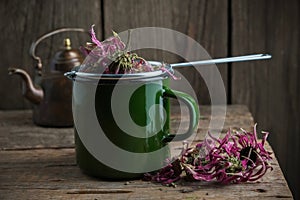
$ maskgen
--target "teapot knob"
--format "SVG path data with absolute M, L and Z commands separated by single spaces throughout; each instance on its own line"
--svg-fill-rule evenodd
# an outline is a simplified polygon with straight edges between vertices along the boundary
M 65 38 L 64 41 L 64 46 L 66 50 L 70 50 L 71 48 L 71 40 L 69 38 Z

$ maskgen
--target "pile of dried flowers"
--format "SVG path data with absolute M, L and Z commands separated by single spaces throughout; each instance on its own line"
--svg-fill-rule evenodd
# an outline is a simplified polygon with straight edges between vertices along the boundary
M 90 31 L 91 41 L 93 41 L 80 49 L 86 57 L 82 70 L 84 72 L 97 72 L 102 71 L 103 74 L 131 74 L 135 73 L 148 72 L 160 70 L 165 71 L 172 77 L 174 76 L 163 66 L 153 66 L 143 58 L 134 53 L 127 50 L 128 44 L 126 46 L 120 38 L 117 33 L 113 32 L 113 36 L 101 42 L 97 38 L 94 30 L 94 26 L 93 24 Z M 129 33 L 128 42 L 129 44 L 130 37 L 130 31 Z M 99 70 L 100 67 L 103 70 Z
M 159 182 L 165 185 L 171 185 L 175 182 L 183 178 L 195 181 L 205 181 L 209 182 L 213 181 L 226 184 L 231 183 L 238 183 L 250 181 L 255 181 L 262 177 L 267 171 L 267 170 L 272 168 L 268 162 L 272 159 L 269 152 L 265 149 L 264 145 L 268 136 L 268 132 L 262 132 L 264 135 L 260 143 L 257 138 L 256 126 L 255 124 L 253 132 L 248 132 L 242 129 L 238 132 L 233 133 L 230 129 L 222 140 L 215 138 L 211 135 L 202 142 L 193 147 L 185 147 L 179 157 L 175 158 L 166 166 L 157 172 L 155 173 L 147 173 L 144 177 L 145 180 Z

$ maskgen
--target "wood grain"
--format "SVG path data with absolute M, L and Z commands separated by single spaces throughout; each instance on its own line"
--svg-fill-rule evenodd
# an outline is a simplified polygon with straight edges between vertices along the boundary
M 229 1 L 207 0 L 190 0 L 186 1 L 174 0 L 149 0 L 145 1 L 131 0 L 126 1 L 116 0 L 92 0 L 88 2 L 81 0 L 68 1 L 50 0 L 46 1 L 30 0 L 26 1 L 10 0 L 0 0 L 0 27 L 1 33 L 0 42 L 2 49 L 0 56 L 1 63 L 0 72 L 0 110 L 30 108 L 31 104 L 21 96 L 22 83 L 19 77 L 7 75 L 7 68 L 11 66 L 23 68 L 33 77 L 35 63 L 28 53 L 31 43 L 40 36 L 54 29 L 62 27 L 80 27 L 88 29 L 94 22 L 98 37 L 102 39 L 111 35 L 111 29 L 118 32 L 137 27 L 149 26 L 170 28 L 190 36 L 202 45 L 212 57 L 224 57 L 228 55 L 239 55 L 265 52 L 273 54 L 272 61 L 257 61 L 232 64 L 232 68 L 225 65 L 218 66 L 232 103 L 247 104 L 254 115 L 255 121 L 259 123 L 258 128 L 271 131 L 270 141 L 274 148 L 296 198 L 300 198 L 299 189 L 300 172 L 297 168 L 300 163 L 299 157 L 300 147 L 300 136 L 299 113 L 300 109 L 299 64 L 299 2 L 295 0 L 286 1 L 280 0 L 271 3 L 267 0 L 259 1 L 233 0 Z M 75 48 L 89 39 L 81 34 L 69 34 L 54 36 L 42 42 L 37 49 L 38 55 L 42 56 L 45 67 L 61 43 L 62 39 L 67 36 L 71 37 Z M 179 72 L 183 74 L 192 85 L 200 104 L 210 103 L 210 98 L 206 87 L 201 76 L 193 69 L 180 69 Z M 167 52 L 148 50 L 141 53 L 154 60 L 163 60 L 171 63 L 184 60 L 184 58 Z M 179 84 L 172 83 L 176 89 L 190 91 Z M 183 46 L 188 56 L 197 56 L 190 52 L 188 46 Z M 26 140 L 25 132 L 19 131 L 16 135 Z M 50 133 L 47 137 L 41 136 L 45 141 L 52 141 Z M 14 143 L 14 147 L 23 149 L 22 144 Z M 62 141 L 72 141 L 71 137 Z M 35 148 L 40 148 L 38 141 Z M 1 130 L 9 132 L 6 128 Z M 59 134 L 54 131 L 53 135 Z M 7 138 L 2 140 L 7 142 Z
M 82 199 L 94 198 L 103 199 L 155 199 L 159 198 L 168 199 L 179 199 L 192 198 L 197 199 L 201 198 L 210 199 L 238 199 L 239 197 L 256 199 L 261 198 L 265 199 L 284 198 L 291 199 L 291 195 L 287 187 L 282 185 L 284 181 L 282 173 L 277 162 L 271 162 L 274 169 L 272 172 L 268 172 L 259 182 L 233 185 L 226 185 L 208 184 L 197 182 L 179 182 L 176 188 L 172 188 L 152 183 L 139 180 L 123 181 L 117 181 L 111 182 L 89 177 L 83 174 L 75 164 L 75 156 L 74 149 L 64 149 L 62 150 L 39 150 L 25 151 L 20 154 L 19 151 L 6 151 L 0 152 L 1 156 L 0 175 L 1 180 L 0 185 L 0 195 L 1 199 L 7 199 L 19 197 L 25 198 L 48 199 L 49 197 L 57 199 L 67 198 Z M 16 182 L 15 177 L 18 177 Z
M 24 150 L 32 148 L 37 149 L 49 148 L 54 149 L 74 147 L 74 133 L 73 128 L 47 128 L 35 126 L 32 121 L 32 111 L 28 110 L 24 110 L 20 111 L 0 111 L 0 150 Z M 229 128 L 236 129 L 242 128 L 249 130 L 253 125 L 253 119 L 247 108 L 242 105 L 235 105 L 227 107 L 227 111 L 226 116 L 221 116 L 224 112 L 224 107 L 220 106 L 216 107 L 216 116 L 211 116 L 211 107 L 207 106 L 200 106 L 201 117 L 199 123 L 197 136 L 194 140 L 198 141 L 202 140 L 206 135 L 209 126 L 212 119 L 224 119 L 224 123 L 223 132 L 226 132 Z M 185 110 L 181 113 L 178 106 L 173 106 L 171 112 L 172 116 L 171 121 L 172 132 L 183 132 L 185 128 L 179 130 L 179 124 L 188 126 L 189 123 L 188 118 L 181 116 L 188 116 L 187 110 Z
M 298 0 L 286 1 L 280 0 L 270 4 L 269 1 L 246 1 L 232 0 L 232 24 L 233 29 L 232 34 L 232 50 L 234 54 L 246 54 L 256 52 L 266 52 L 272 54 L 272 60 L 255 62 L 239 63 L 232 64 L 232 103 L 246 103 L 258 124 L 260 128 L 270 131 L 270 141 L 279 159 L 279 161 L 293 191 L 296 199 L 300 198 L 300 173 L 298 169 L 300 162 L 299 151 L 300 153 L 300 129 L 299 118 L 300 106 L 299 102 L 300 92 L 299 82 L 300 68 L 299 52 L 300 48 L 299 34 L 300 30 L 298 25 L 299 19 L 300 4 Z
M 100 37 L 102 37 L 101 24 L 101 0 L 88 2 L 81 0 L 74 2 L 54 0 L 44 1 L 40 1 L 32 0 L 21 2 L 17 0 L 5 0 L 0 2 L 0 14 L 1 22 L 0 26 L 1 34 L 0 42 L 2 46 L 0 76 L 0 81 L 1 85 L 0 90 L 1 97 L 0 104 L 0 109 L 20 109 L 32 107 L 30 103 L 22 97 L 21 92 L 22 85 L 20 77 L 12 76 L 8 76 L 7 68 L 12 66 L 25 69 L 32 76 L 34 76 L 34 68 L 36 64 L 30 56 L 29 51 L 31 43 L 44 34 L 56 29 L 64 27 L 75 27 L 87 29 L 94 23 L 100 25 L 95 28 Z M 63 40 L 66 36 L 71 38 L 73 48 L 77 48 L 88 40 L 88 35 L 81 33 L 62 33 L 42 41 L 36 50 L 36 54 L 42 58 L 45 67 L 49 66 L 49 61 L 54 57 L 54 53 L 58 51 L 63 45 Z
M 208 59 L 208 52 L 211 57 L 227 57 L 227 34 L 228 30 L 227 23 L 227 1 L 220 1 L 214 0 L 210 1 L 202 0 L 191 0 L 183 2 L 179 0 L 168 0 L 164 1 L 156 0 L 141 1 L 135 0 L 124 1 L 120 0 L 104 0 L 104 21 L 105 37 L 110 36 L 112 30 L 120 32 L 130 29 L 145 27 L 161 27 L 174 30 L 187 35 L 204 47 L 208 51 L 196 54 L 192 51 L 188 44 L 178 46 L 178 49 L 184 49 L 185 53 L 184 58 L 174 54 L 169 53 L 165 51 L 146 50 L 140 51 L 141 55 L 150 60 L 156 60 L 171 63 L 182 61 L 188 58 L 192 60 L 199 60 Z M 178 70 L 189 82 L 193 88 L 200 104 L 206 104 L 210 103 L 210 99 L 207 87 L 198 71 L 192 68 L 186 68 Z M 219 69 L 227 90 L 227 65 L 220 65 Z M 175 89 L 184 90 L 185 88 L 177 84 Z M 209 80 L 213 80 L 213 75 L 207 74 Z M 175 37 L 175 31 L 172 35 L 168 35 L 168 37 Z M 177 44 L 175 39 L 173 46 Z
M 252 183 L 224 185 L 182 181 L 177 184 L 177 187 L 167 187 L 157 184 L 140 180 L 111 181 L 107 181 L 91 177 L 84 175 L 76 165 L 75 152 L 74 148 L 69 146 L 74 144 L 66 137 L 60 137 L 56 132 L 69 137 L 73 136 L 72 129 L 52 129 L 54 133 L 51 137 L 50 143 L 48 140 L 50 133 L 48 129 L 37 127 L 30 120 L 31 111 L 0 111 L 0 124 L 0 148 L 0 199 L 93 199 L 238 199 L 242 198 L 251 199 L 269 199 L 280 198 L 293 199 L 275 156 L 271 164 L 274 170 L 268 172 L 263 178 L 256 182 Z M 253 125 L 253 119 L 246 106 L 235 105 L 227 107 L 226 127 L 249 127 Z M 203 117 L 200 119 L 200 124 L 204 124 L 211 116 L 211 108 L 207 106 L 201 107 Z M 8 133 L 3 130 L 14 130 L 12 129 L 24 130 L 24 135 L 27 133 L 28 140 L 24 140 L 25 136 L 18 137 L 13 133 Z M 179 110 L 175 107 L 173 107 L 172 122 L 176 124 L 179 119 Z M 223 107 L 219 107 L 216 115 L 212 117 L 225 117 L 221 115 Z M 23 148 L 14 145 L 16 139 L 23 142 Z M 268 150 L 272 151 L 271 147 L 267 144 Z M 187 120 L 187 115 L 183 115 L 184 120 Z M 7 138 L 4 143 L 3 138 Z M 39 148 L 35 145 L 39 143 Z M 32 131 L 28 128 L 31 127 Z
M 62 27 L 80 27 L 88 29 L 91 24 L 96 24 L 96 31 L 99 38 L 105 38 L 111 35 L 111 29 L 118 32 L 133 28 L 148 26 L 169 28 L 187 35 L 201 44 L 208 51 L 203 55 L 193 55 L 188 46 L 181 46 L 177 48 L 186 49 L 186 55 L 197 60 L 208 58 L 208 53 L 212 57 L 223 57 L 227 56 L 227 1 L 220 1 L 214 0 L 210 1 L 204 0 L 198 1 L 192 0 L 183 2 L 179 0 L 173 1 L 161 1 L 157 0 L 143 1 L 130 0 L 125 2 L 117 0 L 113 1 L 103 1 L 104 8 L 101 7 L 101 0 L 95 0 L 88 3 L 82 0 L 78 0 L 73 3 L 65 1 L 50 0 L 46 2 L 32 0 L 21 3 L 16 0 L 10 1 L 1 1 L 1 19 L 9 19 L 9 23 L 5 21 L 0 26 L 2 32 L 1 43 L 6 51 L 0 56 L 3 65 L 8 67 L 1 67 L 1 83 L 9 87 L 0 87 L 0 93 L 3 97 L 0 101 L 0 109 L 15 109 L 30 108 L 30 103 L 21 96 L 21 80 L 17 77 L 11 77 L 7 76 L 7 68 L 10 66 L 20 67 L 26 69 L 33 77 L 35 63 L 28 54 L 31 43 L 40 36 L 52 30 Z M 47 66 L 54 53 L 62 44 L 63 37 L 70 36 L 75 48 L 89 39 L 81 35 L 81 33 L 70 33 L 57 35 L 43 41 L 37 49 L 37 54 L 43 58 L 44 66 Z M 183 69 L 179 70 L 187 79 L 194 88 L 200 103 L 210 103 L 210 99 L 207 88 L 200 74 L 194 69 Z M 171 63 L 185 60 L 177 55 L 166 52 L 146 50 L 146 57 L 153 60 L 159 60 Z M 220 65 L 219 69 L 227 90 L 227 65 Z M 102 27 L 104 27 L 104 36 L 102 36 Z M 214 76 L 208 79 L 213 80 Z

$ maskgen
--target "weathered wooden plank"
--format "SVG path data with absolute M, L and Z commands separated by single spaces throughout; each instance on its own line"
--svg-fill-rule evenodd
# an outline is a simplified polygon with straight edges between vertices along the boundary
M 251 112 L 256 120 L 262 128 L 270 131 L 270 141 L 278 157 L 283 170 L 294 193 L 296 199 L 300 198 L 300 174 L 298 167 L 300 164 L 300 147 L 299 143 L 300 139 L 300 128 L 299 119 L 300 106 L 299 67 L 300 61 L 298 56 L 300 48 L 299 33 L 299 1 L 295 0 L 289 1 L 280 0 L 273 3 L 265 0 L 259 1 L 233 0 L 232 3 L 232 54 L 246 54 L 256 52 L 266 52 L 272 54 L 272 60 L 255 62 L 239 63 L 232 64 L 232 103 L 244 103 L 248 105 Z
M 21 110 L 19 111 L 0 111 L 0 149 L 16 149 L 39 148 L 56 148 L 73 147 L 74 145 L 73 128 L 46 128 L 37 126 L 33 124 L 32 117 L 32 111 L 28 110 Z
M 89 190 L 83 192 L 75 190 L 46 190 L 42 189 L 34 190 L 31 189 L 27 190 L 18 190 L 17 189 L 18 193 L 14 193 L 14 191 L 8 190 L 0 190 L 4 194 L 0 196 L 4 199 L 18 198 L 33 199 L 85 199 L 89 200 L 92 199 L 96 200 L 103 199 L 107 200 L 114 199 L 129 199 L 138 200 L 143 199 L 147 200 L 166 199 L 171 199 L 180 200 L 184 199 L 203 200 L 207 199 L 220 200 L 228 200 L 245 198 L 246 199 L 257 200 L 262 199 L 270 200 L 283 198 L 286 199 L 292 199 L 291 196 L 286 196 L 278 193 L 277 195 L 263 195 L 256 197 L 253 196 L 260 193 L 265 194 L 263 189 L 257 189 L 245 192 L 241 195 L 241 191 L 234 193 L 228 197 L 223 194 L 229 190 L 222 189 L 223 195 L 218 193 L 216 195 L 215 190 L 219 191 L 219 188 L 216 188 L 208 190 L 201 188 L 196 192 L 190 192 L 190 189 L 179 189 L 175 192 L 170 192 L 169 190 L 165 190 L 161 188 L 149 188 L 149 190 L 141 191 L 140 192 L 139 188 L 132 191 L 130 190 L 93 190 L 89 191 Z M 272 185 L 267 185 L 270 187 Z M 139 192 L 134 192 L 136 190 Z M 169 189 L 174 190 L 176 189 Z
M 29 55 L 30 44 L 35 41 L 40 36 L 55 29 L 65 27 L 78 27 L 88 29 L 92 23 L 100 25 L 96 27 L 99 37 L 101 37 L 101 1 L 97 0 L 87 2 L 83 0 L 78 0 L 74 2 L 54 0 L 44 1 L 39 1 L 31 0 L 22 2 L 17 0 L 5 0 L 0 2 L 0 25 L 1 35 L 0 42 L 3 50 L 0 56 L 1 63 L 3 67 L 0 68 L 0 85 L 6 87 L 0 87 L 1 100 L 0 101 L 0 109 L 15 109 L 30 108 L 30 103 L 23 98 L 21 94 L 21 81 L 19 77 L 11 77 L 7 75 L 7 68 L 11 66 L 22 68 L 28 71 L 30 75 L 34 76 L 34 71 L 35 63 Z M 85 43 L 89 38 L 87 34 L 79 33 L 68 33 L 57 35 L 47 39 L 40 44 L 36 50 L 36 54 L 42 58 L 44 66 L 48 66 L 50 58 L 54 58 L 54 52 L 58 51 L 62 46 L 64 37 L 70 37 L 75 48 Z
M 165 187 L 159 184 L 152 183 L 139 180 L 123 181 L 106 181 L 94 178 L 84 175 L 75 164 L 75 160 L 74 149 L 41 149 L 39 150 L 13 151 L 0 151 L 0 195 L 1 199 L 9 199 L 13 197 L 32 198 L 47 198 L 51 195 L 52 198 L 77 198 L 81 199 L 92 198 L 106 199 L 107 198 L 122 199 L 126 198 L 135 199 L 155 199 L 159 198 L 168 199 L 182 199 L 191 197 L 197 199 L 201 198 L 210 199 L 235 199 L 240 197 L 257 199 L 262 198 L 270 199 L 275 198 L 292 198 L 276 159 L 272 161 L 273 171 L 267 173 L 260 181 L 254 183 L 223 185 L 213 184 L 209 184 L 201 182 L 188 182 L 184 181 L 180 182 L 176 188 Z
M 104 19 L 105 37 L 111 36 L 111 29 L 119 32 L 131 29 L 143 27 L 162 27 L 178 31 L 190 37 L 202 45 L 212 57 L 227 57 L 227 1 L 219 1 L 215 0 L 209 1 L 204 0 L 198 1 L 192 0 L 188 1 L 172 0 L 163 1 L 155 0 L 142 1 L 134 0 L 125 1 L 119 0 L 104 0 Z M 206 104 L 210 103 L 209 93 L 201 75 L 193 68 L 178 70 L 190 83 L 194 90 L 200 104 Z M 140 51 L 142 56 L 149 60 L 157 60 L 172 63 L 184 60 L 177 55 L 171 54 L 165 51 L 156 51 L 152 49 Z M 178 49 L 185 49 L 185 56 L 193 60 L 198 60 L 207 59 L 207 55 L 196 55 L 187 44 L 178 46 L 175 38 L 173 44 L 163 44 L 166 45 L 177 45 Z M 219 67 L 226 89 L 227 87 L 227 65 L 220 65 Z M 178 89 L 185 89 L 177 84 Z M 173 35 L 168 35 L 168 39 L 174 37 Z M 214 79 L 213 75 L 208 75 L 211 79 Z M 159 41 L 152 41 L 154 43 Z
M 265 199 L 270 200 L 283 198 L 286 199 L 292 199 L 292 195 L 286 195 L 282 194 L 281 186 L 275 187 L 271 186 L 274 184 L 266 184 L 261 187 L 253 188 L 249 188 L 247 184 L 242 188 L 237 188 L 233 186 L 229 187 L 235 188 L 237 192 L 228 193 L 231 191 L 226 187 L 217 187 L 211 188 L 196 186 L 193 187 L 197 189 L 191 189 L 191 187 L 180 187 L 180 189 L 176 189 L 170 188 L 166 189 L 162 186 L 153 188 L 153 186 L 143 190 L 140 188 L 122 189 L 104 190 L 100 189 L 90 190 L 54 189 L 46 190 L 48 189 L 20 189 L 12 190 L 0 189 L 0 197 L 4 199 L 22 198 L 25 199 L 93 199 L 142 199 L 148 200 L 149 199 L 153 200 L 160 199 L 176 199 L 180 200 L 185 199 L 200 199 L 204 200 L 207 199 L 220 200 L 245 199 L 256 199 L 254 200 Z M 270 192 L 269 188 L 272 188 Z
M 32 112 L 29 110 L 24 110 L 20 111 L 0 111 L 0 149 L 13 149 L 48 148 L 60 148 L 73 147 L 74 143 L 73 128 L 45 128 L 34 125 L 32 121 Z M 216 112 L 215 116 L 211 116 L 211 106 L 200 106 L 200 111 L 201 115 L 197 132 L 196 141 L 203 140 L 207 132 L 209 126 L 212 119 L 222 119 L 225 121 L 223 129 L 224 133 L 230 128 L 237 129 L 241 128 L 248 129 L 253 125 L 253 119 L 246 106 L 239 105 L 235 105 L 233 106 L 227 106 L 227 112 L 226 116 L 221 116 L 224 112 L 224 107 L 220 106 L 216 106 Z M 178 106 L 172 106 L 171 119 L 172 128 L 171 132 L 176 132 L 180 133 L 185 131 L 183 130 L 179 130 L 179 124 L 182 123 L 184 130 L 188 125 L 188 113 L 184 112 L 181 117 L 180 111 Z
M 176 188 L 165 187 L 159 184 L 139 180 L 121 181 L 106 181 L 84 175 L 76 165 L 74 148 L 66 148 L 66 144 L 60 141 L 65 140 L 57 135 L 56 135 L 52 141 L 55 146 L 60 148 L 51 148 L 51 144 L 45 139 L 39 140 L 34 135 L 44 138 L 49 134 L 47 129 L 34 126 L 31 121 L 31 111 L 0 111 L 0 135 L 5 137 L 7 143 L 12 143 L 16 139 L 14 135 L 3 132 L 3 128 L 18 128 L 31 127 L 40 130 L 28 136 L 32 142 L 24 140 L 27 146 L 27 150 L 24 150 L 12 147 L 5 150 L 0 150 L 0 199 L 7 199 L 18 198 L 29 199 L 45 199 L 49 198 L 62 199 L 123 199 L 231 199 L 248 198 L 255 199 L 292 198 L 291 194 L 283 176 L 274 154 L 274 159 L 271 163 L 274 169 L 272 172 L 268 172 L 260 181 L 253 183 L 227 185 L 209 184 L 201 182 L 179 182 Z M 246 107 L 237 105 L 237 106 L 227 106 L 227 122 L 228 126 L 235 126 L 242 122 L 244 123 L 241 127 L 250 126 L 254 123 Z M 211 108 L 208 106 L 202 106 L 202 121 L 210 118 Z M 173 107 L 173 120 L 176 121 L 179 116 L 179 111 L 178 107 Z M 221 117 L 223 107 L 219 106 L 217 110 L 218 115 L 213 117 Z M 69 129 L 52 129 L 62 133 Z M 37 142 L 40 142 L 41 148 L 39 149 L 34 148 Z M 271 147 L 267 144 L 267 148 L 271 151 Z M 25 132 L 29 133 L 32 131 L 28 129 Z M 1 143 L 1 147 L 6 144 L 5 143 Z M 177 142 L 179 149 L 181 144 Z M 234 120 L 236 116 L 239 121 Z M 66 133 L 71 134 L 71 131 Z

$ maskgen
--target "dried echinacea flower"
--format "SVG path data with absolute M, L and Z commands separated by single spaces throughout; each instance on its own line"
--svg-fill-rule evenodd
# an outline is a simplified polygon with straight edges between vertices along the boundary
M 108 38 L 101 42 L 97 39 L 94 29 L 94 25 L 92 25 L 90 32 L 92 42 L 87 43 L 85 47 L 80 50 L 87 56 L 85 62 L 87 66 L 83 66 L 85 72 L 90 72 L 103 71 L 104 74 L 129 74 L 134 73 L 154 71 L 155 70 L 146 60 L 134 53 L 127 51 L 127 45 L 125 45 L 117 33 L 113 32 L 113 36 Z M 98 70 L 102 68 L 104 70 Z
M 161 66 L 153 66 L 143 58 L 139 56 L 135 53 L 128 51 L 128 47 L 130 39 L 130 32 L 129 30 L 127 45 L 125 45 L 117 33 L 113 32 L 113 36 L 101 42 L 97 38 L 94 29 L 94 25 L 92 25 L 90 32 L 91 38 L 91 42 L 87 43 L 86 46 L 81 48 L 81 51 L 87 56 L 81 69 L 84 72 L 100 72 L 104 74 L 130 74 L 146 72 L 150 72 L 160 70 L 166 73 L 174 79 L 179 79 L 174 76 L 172 72 L 167 69 L 163 63 Z
M 242 129 L 238 132 L 232 133 L 230 129 L 223 139 L 219 139 L 215 138 L 211 135 L 202 142 L 193 147 L 185 147 L 179 157 L 169 164 L 154 174 L 149 173 L 145 174 L 146 179 L 162 183 L 168 185 L 173 182 L 185 178 L 188 180 L 207 181 L 209 182 L 214 181 L 226 184 L 231 183 L 237 183 L 251 181 L 255 181 L 262 177 L 267 171 L 267 170 L 272 168 L 268 162 L 271 160 L 271 152 L 267 151 L 264 146 L 268 136 L 268 133 L 262 132 L 264 135 L 261 141 L 258 141 L 256 129 L 256 125 L 255 125 L 252 132 L 248 132 Z

